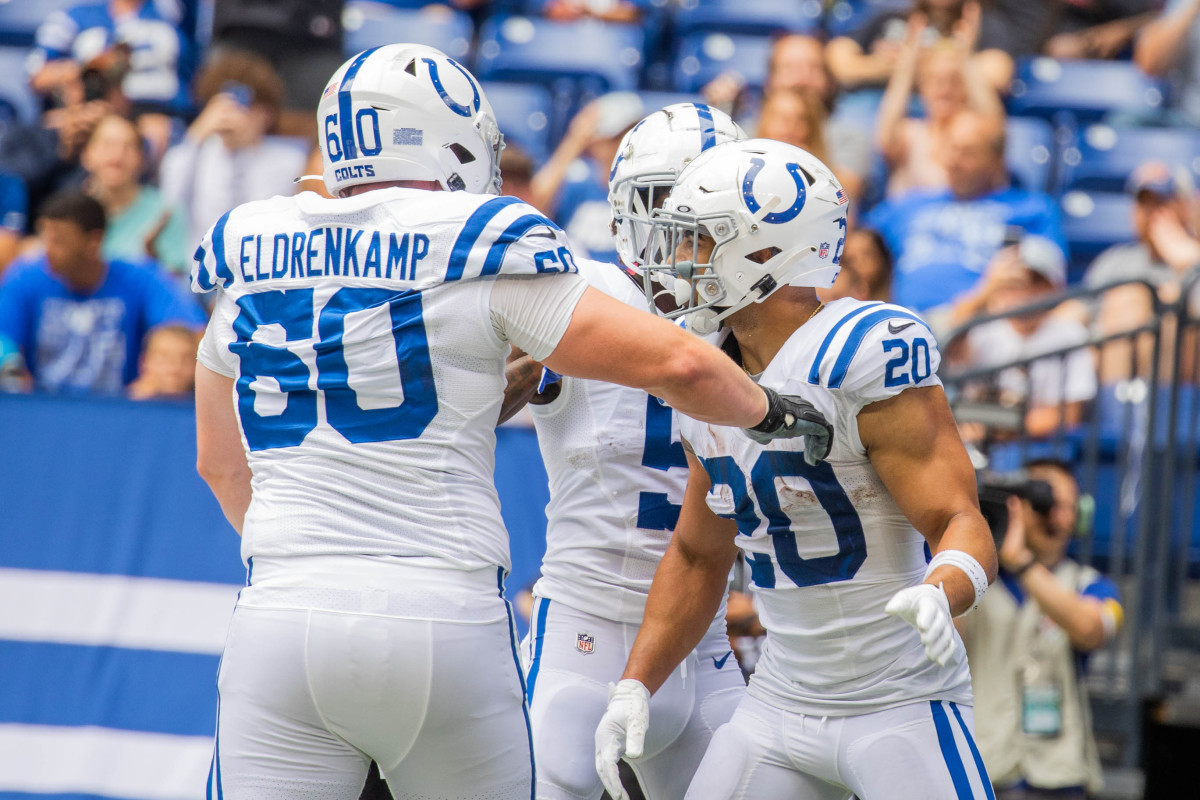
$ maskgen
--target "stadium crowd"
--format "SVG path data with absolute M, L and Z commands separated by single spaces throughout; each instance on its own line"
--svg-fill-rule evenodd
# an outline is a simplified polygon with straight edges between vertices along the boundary
M 1128 363 L 1079 349 L 1067 357 L 1037 361 L 1038 356 L 1143 325 L 1158 308 L 1143 292 L 1115 290 L 1094 301 L 1068 301 L 1012 318 L 1005 314 L 1073 287 L 1143 280 L 1170 301 L 1200 264 L 1200 136 L 1192 127 L 1200 117 L 1200 0 L 990 0 L 839 0 L 790 4 L 783 18 L 738 20 L 733 3 L 563 0 L 453 0 L 447 7 L 405 2 L 180 3 L 176 0 L 83 0 L 48 13 L 26 44 L 24 86 L 37 99 L 34 119 L 0 88 L 6 118 L 0 133 L 0 390 L 180 398 L 192 392 L 191 364 L 209 306 L 187 284 L 191 257 L 202 234 L 228 209 L 251 200 L 325 188 L 307 174 L 321 171 L 315 110 L 327 76 L 368 37 L 375 19 L 421 20 L 420 30 L 469 30 L 460 58 L 485 80 L 550 102 L 507 116 L 500 92 L 491 96 L 501 121 L 517 119 L 502 156 L 503 192 L 527 201 L 559 223 L 581 255 L 616 262 L 608 193 L 610 171 L 621 139 L 636 122 L 665 102 L 700 99 L 729 113 L 748 133 L 803 147 L 831 166 L 850 198 L 851 220 L 843 241 L 818 244 L 842 249 L 842 274 L 820 299 L 888 300 L 922 313 L 945 341 L 952 366 L 996 366 L 1032 358 L 1029 370 L 1002 372 L 992 391 L 1025 408 L 1024 429 L 1036 437 L 1080 421 L 1102 385 L 1130 378 Z M 1076 519 L 1025 513 L 1017 505 L 1001 557 L 1006 593 L 989 612 L 1007 625 L 1026 625 L 1011 599 L 1032 596 L 1073 635 L 1052 643 L 1054 668 L 1069 669 L 1116 633 L 1115 590 L 1096 573 L 1079 576 L 1077 596 L 1096 599 L 1085 612 L 1045 588 L 1043 569 L 1057 569 Z M 533 22 L 581 47 L 599 27 L 636 30 L 644 48 L 627 59 L 632 84 L 600 79 L 563 58 L 541 76 L 498 65 L 506 43 L 541 35 Z M 1096 759 L 1082 702 L 1055 723 L 1073 726 L 1080 759 L 1073 773 L 1049 775 L 1054 787 L 1096 788 Z M 1057 464 L 1041 464 L 1066 516 L 1077 491 Z M 1037 797 L 1038 763 L 1029 773 L 1009 764 L 1010 797 Z M 987 744 L 1002 751 L 1021 735 L 1046 735 L 1017 727 Z M 1052 104 L 1038 106 L 1036 89 L 1070 82 Z M 1122 71 L 1105 98 L 1101 60 Z M 754 631 L 753 610 L 737 604 L 739 630 Z M 973 631 L 967 647 L 1001 646 Z M 1138 86 L 1139 97 L 1117 96 L 1121 86 Z M 1025 631 L 1031 648 L 1044 644 L 1034 631 Z M 1170 146 L 1145 147 L 1148 135 Z

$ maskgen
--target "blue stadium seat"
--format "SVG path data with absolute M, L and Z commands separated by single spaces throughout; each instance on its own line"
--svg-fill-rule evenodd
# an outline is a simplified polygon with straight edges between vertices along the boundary
M 1077 141 L 1071 143 L 1062 153 L 1062 179 L 1060 183 L 1063 187 L 1107 191 L 1122 191 L 1131 172 L 1141 163 L 1151 160 L 1161 161 L 1173 166 L 1181 166 L 1190 170 L 1194 181 L 1200 182 L 1200 132 L 1187 128 L 1117 128 L 1102 124 L 1095 124 L 1081 130 Z
M 1160 111 L 1164 102 L 1164 88 L 1161 82 L 1147 76 L 1132 62 L 1100 61 L 1060 61 L 1043 56 L 1022 61 L 1018 66 L 1009 103 L 1011 114 L 1043 117 L 1049 119 L 1084 124 L 1098 120 L 1110 112 L 1119 111 L 1148 116 Z
M 852 35 L 868 23 L 877 14 L 886 11 L 906 12 L 912 5 L 909 0 L 835 0 L 825 13 L 824 28 L 830 38 Z
M 35 123 L 40 115 L 41 102 L 29 87 L 25 67 L 29 52 L 29 48 L 12 46 L 0 46 L 0 123 L 16 121 L 26 123 Z
M 1014 181 L 1021 189 L 1045 191 L 1049 186 L 1055 148 L 1054 129 L 1047 121 L 1035 118 L 1014 118 L 1009 119 L 1006 126 L 1006 145 L 1005 160 Z
M 586 93 L 597 94 L 609 91 L 633 90 L 637 88 L 643 57 L 643 32 L 639 27 L 589 20 L 567 23 L 520 16 L 490 18 L 481 27 L 476 72 L 481 79 L 538 82 L 561 87 L 564 80 Z
M 53 11 L 79 4 L 82 0 L 6 0 L 0 3 L 0 45 L 29 46 L 34 43 L 37 28 Z
M 552 92 L 543 85 L 505 82 L 483 82 L 483 89 L 495 112 L 500 129 L 507 142 L 516 143 L 539 165 L 546 160 L 553 148 L 555 135 L 558 130 L 554 100 Z
M 765 79 L 770 48 L 770 38 L 765 36 L 735 35 L 720 33 L 695 33 L 682 39 L 676 57 L 673 82 L 675 90 L 681 92 L 696 92 L 724 71 L 732 71 L 738 73 L 749 87 L 756 89 L 761 88 Z
M 1114 244 L 1131 241 L 1135 238 L 1132 222 L 1132 198 L 1121 192 L 1090 192 L 1076 190 L 1065 193 L 1060 201 L 1063 228 L 1070 252 L 1069 279 L 1073 283 L 1079 280 L 1088 265 L 1101 251 Z
M 422 9 L 397 8 L 384 3 L 367 0 L 350 0 L 343 11 L 344 37 L 344 53 L 347 57 L 372 47 L 401 42 L 421 43 L 438 48 L 452 58 L 464 62 L 469 58 L 474 23 L 466 13 L 439 6 Z
M 781 31 L 805 33 L 818 31 L 821 25 L 822 3 L 817 0 L 714 0 L 682 0 L 674 16 L 676 36 L 685 36 L 697 32 L 721 32 L 733 34 L 767 35 Z

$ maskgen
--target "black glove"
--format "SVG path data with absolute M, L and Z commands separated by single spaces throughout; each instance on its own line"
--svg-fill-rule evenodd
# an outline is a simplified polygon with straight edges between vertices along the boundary
M 775 439 L 804 437 L 804 456 L 807 463 L 814 465 L 826 458 L 832 446 L 833 428 L 819 410 L 806 400 L 796 395 L 782 395 L 766 386 L 761 387 L 768 398 L 768 411 L 763 420 L 752 428 L 743 429 L 750 438 L 763 445 Z

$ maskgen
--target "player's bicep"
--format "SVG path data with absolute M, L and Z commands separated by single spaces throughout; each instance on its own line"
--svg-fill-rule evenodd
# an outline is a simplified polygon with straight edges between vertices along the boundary
M 964 513 L 979 514 L 974 470 L 963 445 L 944 392 L 939 385 L 905 390 L 890 398 L 867 405 L 858 414 L 857 422 L 859 435 L 872 465 L 897 504 L 916 529 L 928 538 L 938 536 L 954 516 Z
M 726 570 L 732 565 L 737 553 L 735 539 L 737 532 L 736 524 L 733 520 L 720 517 L 711 510 L 707 503 L 707 496 L 711 489 L 711 482 L 707 473 L 700 461 L 689 446 L 685 446 L 685 453 L 688 461 L 689 475 L 679 518 L 671 544 L 692 563 L 723 564 Z

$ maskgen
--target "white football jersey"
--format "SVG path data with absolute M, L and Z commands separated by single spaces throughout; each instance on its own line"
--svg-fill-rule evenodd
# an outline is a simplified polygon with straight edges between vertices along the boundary
M 641 623 L 652 578 L 677 521 L 688 471 L 675 412 L 659 400 L 643 391 L 604 382 L 563 377 L 560 395 L 546 405 L 529 404 L 549 479 L 551 500 L 547 508 L 547 548 L 535 594 L 582 611 L 621 623 Z M 591 286 L 633 307 L 649 311 L 644 292 L 616 265 L 579 259 L 579 272 Z
M 196 252 L 193 282 L 198 291 L 218 287 L 218 300 L 199 356 L 206 366 L 235 378 L 235 404 L 252 474 L 252 499 L 243 527 L 242 558 L 321 555 L 405 556 L 437 566 L 467 569 L 510 565 L 509 546 L 493 481 L 495 429 L 503 394 L 507 337 L 495 327 L 490 305 L 493 276 L 576 271 L 562 231 L 530 206 L 510 197 L 391 188 L 333 201 L 308 193 L 242 205 L 219 219 Z
M 833 424 L 836 433 L 828 459 L 814 467 L 803 461 L 803 439 L 782 440 L 760 446 L 736 428 L 714 426 L 681 417 L 681 433 L 705 466 L 713 485 L 706 502 L 715 513 L 737 520 L 737 542 L 750 564 L 758 612 L 768 633 L 748 691 L 763 699 L 809 715 L 862 714 L 920 700 L 937 699 L 971 703 L 970 681 L 965 659 L 941 668 L 927 659 L 916 628 L 883 611 L 895 591 L 921 583 L 927 563 L 925 541 L 906 519 L 873 468 L 858 434 L 857 415 L 865 405 L 896 395 L 909 387 L 938 386 L 939 354 L 934 337 L 923 320 L 899 306 L 844 299 L 832 303 L 790 337 L 758 379 L 762 385 L 807 399 Z

